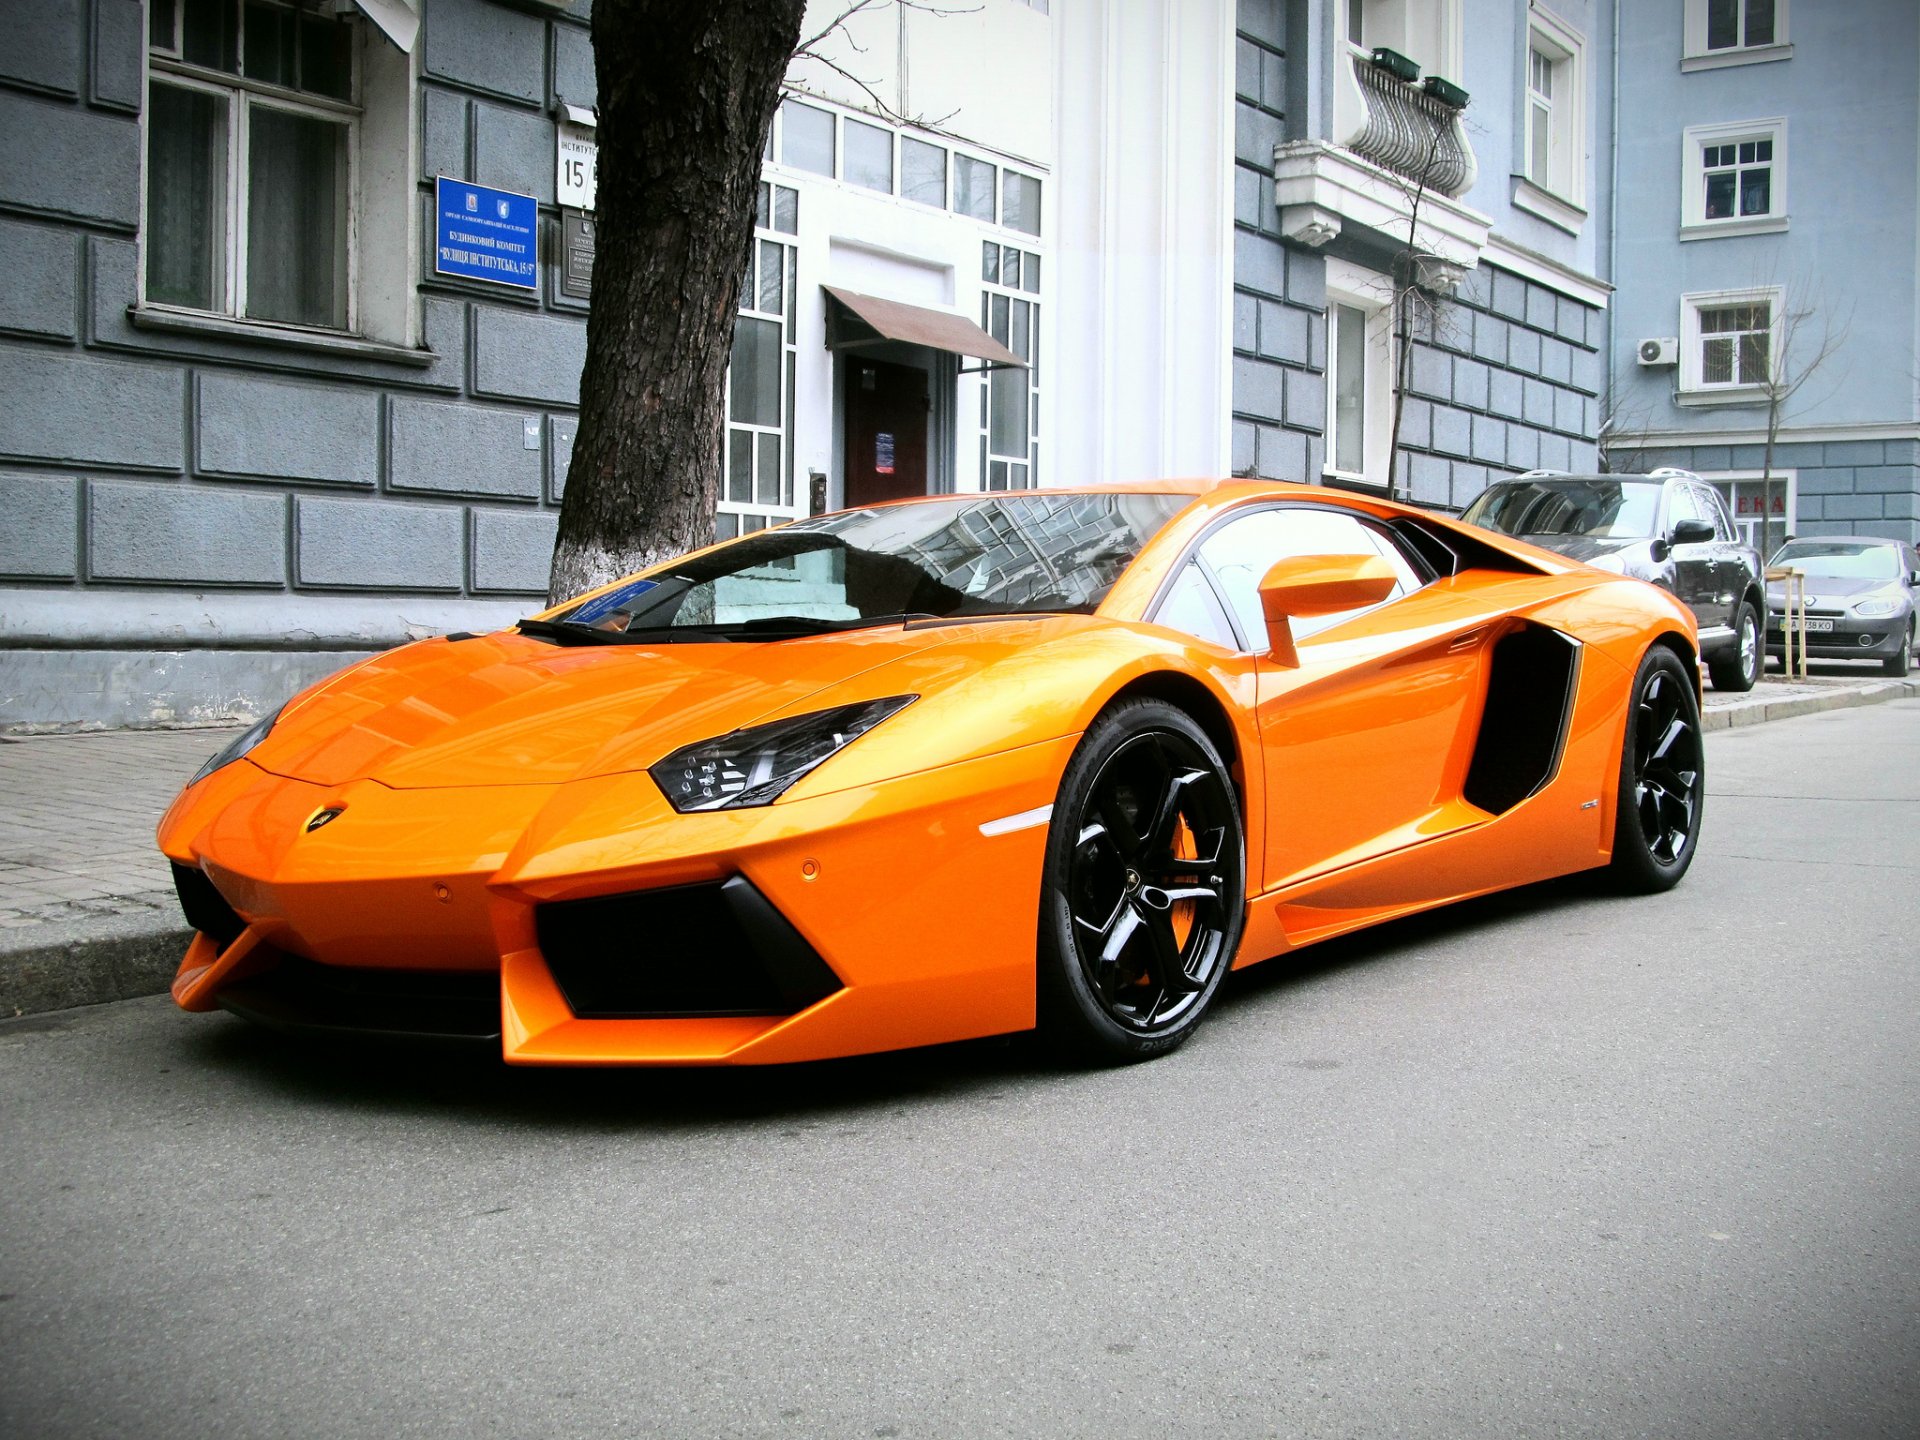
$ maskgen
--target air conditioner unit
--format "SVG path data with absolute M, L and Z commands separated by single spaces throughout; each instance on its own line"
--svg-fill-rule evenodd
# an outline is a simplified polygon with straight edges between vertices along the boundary
M 1677 364 L 1679 359 L 1679 340 L 1673 337 L 1644 339 L 1638 344 L 1637 359 L 1640 365 L 1649 367 L 1672 366 Z

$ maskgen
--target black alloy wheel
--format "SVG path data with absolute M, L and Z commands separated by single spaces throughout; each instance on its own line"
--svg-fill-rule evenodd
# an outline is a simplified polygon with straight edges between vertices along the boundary
M 1686 873 L 1696 849 L 1704 808 L 1704 748 L 1695 688 L 1682 661 L 1670 650 L 1656 645 L 1643 660 L 1635 680 L 1622 760 L 1611 871 L 1623 888 L 1644 894 L 1669 889 Z
M 1762 667 L 1762 639 L 1759 616 L 1751 602 L 1743 601 L 1736 606 L 1733 618 L 1734 643 L 1722 655 L 1709 661 L 1709 673 L 1714 688 L 1719 691 L 1736 692 L 1750 691 L 1758 681 Z
M 1112 1062 L 1149 1058 L 1178 1046 L 1197 1028 L 1236 954 L 1244 912 L 1244 840 L 1234 785 L 1214 744 L 1185 713 L 1161 702 L 1123 701 L 1095 720 L 1066 771 L 1051 822 L 1042 900 L 1038 984 L 1041 1031 L 1054 1047 L 1082 1059 Z

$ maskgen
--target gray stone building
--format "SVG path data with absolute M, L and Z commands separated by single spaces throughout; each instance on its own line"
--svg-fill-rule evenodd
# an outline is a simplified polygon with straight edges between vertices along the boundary
M 544 253 L 557 243 L 555 117 L 595 101 L 585 7 L 436 0 L 418 17 L 395 0 L 348 12 L 215 0 L 5 0 L 8 40 L 0 55 L 0 363 L 8 399 L 0 427 L 0 722 L 175 722 L 224 716 L 409 635 L 504 622 L 543 590 L 574 424 L 586 305 L 561 292 L 559 266 L 543 264 L 531 290 L 435 273 L 434 178 L 444 175 L 535 198 Z

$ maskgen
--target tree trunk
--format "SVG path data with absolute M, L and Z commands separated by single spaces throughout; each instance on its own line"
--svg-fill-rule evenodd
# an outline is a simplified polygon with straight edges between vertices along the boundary
M 805 0 L 597 0 L 591 17 L 599 100 L 595 275 L 581 392 L 580 424 L 563 499 L 549 589 L 551 602 L 710 542 L 720 477 L 726 372 L 741 281 L 748 261 L 761 159 L 786 66 L 799 38 Z

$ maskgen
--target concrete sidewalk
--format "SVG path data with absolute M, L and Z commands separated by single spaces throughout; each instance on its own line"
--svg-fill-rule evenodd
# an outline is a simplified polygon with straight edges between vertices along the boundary
M 190 938 L 177 906 L 167 865 L 154 846 L 155 825 L 172 798 L 203 761 L 231 739 L 235 728 L 0 736 L 0 1017 L 159 993 L 166 989 Z M 1920 694 L 1920 681 L 1843 676 L 1791 683 L 1769 679 L 1745 696 L 1707 691 L 1706 729 L 1717 729 Z

